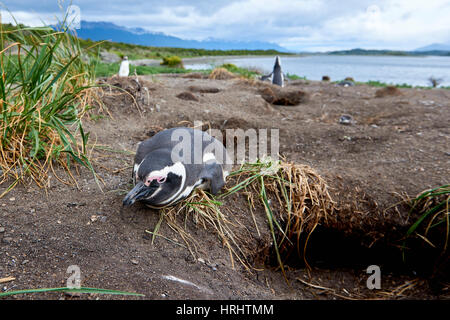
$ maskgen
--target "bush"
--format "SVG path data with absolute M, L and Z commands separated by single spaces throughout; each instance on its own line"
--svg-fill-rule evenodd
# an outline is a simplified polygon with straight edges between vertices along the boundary
M 442 79 L 434 78 L 436 77 L 431 76 L 428 80 L 430 84 L 433 88 L 435 88 L 440 84 L 442 83 Z
M 181 58 L 177 56 L 170 56 L 166 57 L 163 57 L 163 62 L 162 60 L 161 65 L 172 67 L 184 68 L 183 63 Z

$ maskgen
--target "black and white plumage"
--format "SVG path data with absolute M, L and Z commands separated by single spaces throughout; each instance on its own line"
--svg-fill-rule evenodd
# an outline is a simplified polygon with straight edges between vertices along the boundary
M 209 189 L 212 194 L 217 194 L 225 184 L 225 180 L 231 169 L 232 163 L 223 144 L 203 131 L 184 127 L 162 130 L 152 137 L 139 144 L 134 162 L 133 175 L 134 187 L 126 196 L 123 201 L 123 205 L 130 205 L 137 201 L 141 201 L 151 207 L 161 208 L 175 203 L 189 196 L 195 188 Z
M 127 56 L 125 56 L 122 61 L 120 65 L 119 72 L 119 76 L 122 77 L 128 77 L 129 73 L 129 61 Z
M 270 74 L 266 75 L 263 75 L 260 79 L 263 81 L 269 80 L 272 84 L 278 85 L 282 87 L 284 87 L 284 83 L 287 78 L 286 77 L 283 73 L 281 67 L 281 62 L 279 56 L 276 56 L 275 62 L 274 65 L 273 70 Z

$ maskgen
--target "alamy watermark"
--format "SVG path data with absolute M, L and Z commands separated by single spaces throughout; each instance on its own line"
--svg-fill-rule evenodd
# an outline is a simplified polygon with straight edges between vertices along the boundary
M 182 161 L 187 164 L 201 164 L 212 156 L 220 163 L 229 164 L 241 164 L 247 162 L 254 162 L 258 159 L 262 159 L 268 157 L 276 161 L 279 157 L 279 129 L 275 128 L 269 129 L 255 129 L 251 128 L 246 130 L 238 128 L 222 130 L 216 129 L 210 129 L 207 134 L 203 134 L 200 130 L 195 130 L 192 137 L 190 131 L 184 128 L 178 128 L 172 132 L 171 140 L 176 143 L 172 151 L 172 162 Z M 200 127 L 202 123 L 195 120 L 194 127 Z M 226 152 L 224 152 L 222 141 L 226 147 Z
M 67 278 L 66 285 L 66 287 L 70 289 L 80 289 L 81 287 L 81 270 L 79 266 L 75 265 L 70 265 L 67 269 L 66 273 L 72 274 Z
M 375 265 L 371 265 L 367 268 L 366 272 L 367 274 L 371 274 L 368 278 L 366 282 L 367 288 L 371 290 L 376 289 L 381 289 L 381 270 L 379 266 Z

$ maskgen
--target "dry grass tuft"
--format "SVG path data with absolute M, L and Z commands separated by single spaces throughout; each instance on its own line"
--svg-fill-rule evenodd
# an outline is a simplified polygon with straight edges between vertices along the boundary
M 304 252 L 311 234 L 319 224 L 327 219 L 334 209 L 334 203 L 329 194 L 327 184 L 313 168 L 304 165 L 267 160 L 243 164 L 240 169 L 230 174 L 226 191 L 218 197 L 214 197 L 201 190 L 197 190 L 187 199 L 173 207 L 163 209 L 161 219 L 153 233 L 156 234 L 163 220 L 182 237 L 190 251 L 195 257 L 201 247 L 198 240 L 188 233 L 186 226 L 189 218 L 194 224 L 217 234 L 224 247 L 228 248 L 233 267 L 237 259 L 247 270 L 251 269 L 248 257 L 256 252 L 250 253 L 245 244 L 248 239 L 242 239 L 237 232 L 239 226 L 246 223 L 238 220 L 242 213 L 237 214 L 225 214 L 223 203 L 230 196 L 242 197 L 243 202 L 248 204 L 246 217 L 252 216 L 255 230 L 261 234 L 256 221 L 266 220 L 271 238 L 271 242 L 281 268 L 284 274 L 283 259 L 288 257 L 296 248 L 299 255 L 305 259 Z
M 305 253 L 309 238 L 314 229 L 334 211 L 334 203 L 328 191 L 328 186 L 322 177 L 312 168 L 306 165 L 297 164 L 286 162 L 281 162 L 274 167 L 274 164 L 269 162 L 270 166 L 264 165 L 259 167 L 252 164 L 243 166 L 237 176 L 237 181 L 250 181 L 246 188 L 252 190 L 255 199 L 259 197 L 265 208 L 269 223 L 269 227 L 273 223 L 278 229 L 278 236 L 276 236 L 273 228 L 273 235 L 279 261 L 281 266 L 281 256 L 287 257 L 291 254 L 293 249 L 297 248 L 297 253 L 305 259 Z M 301 235 L 307 235 L 302 248 Z
M 237 78 L 237 76 L 224 68 L 216 68 L 210 73 L 209 78 L 209 79 L 216 80 L 226 80 L 233 79 Z
M 215 233 L 220 240 L 223 246 L 229 250 L 231 263 L 234 269 L 236 258 L 247 270 L 251 270 L 246 257 L 248 255 L 241 250 L 241 246 L 233 230 L 234 225 L 220 209 L 222 203 L 220 202 L 211 195 L 200 189 L 196 189 L 187 199 L 172 207 L 163 208 L 160 222 L 153 233 L 156 234 L 163 219 L 167 222 L 168 226 L 180 235 L 192 255 L 196 258 L 202 246 L 197 239 L 188 232 L 186 228 L 187 221 L 191 216 L 191 221 L 197 226 Z
M 389 96 L 398 96 L 403 94 L 401 92 L 397 87 L 393 86 L 386 86 L 386 87 L 376 90 L 375 95 L 375 97 L 379 98 Z

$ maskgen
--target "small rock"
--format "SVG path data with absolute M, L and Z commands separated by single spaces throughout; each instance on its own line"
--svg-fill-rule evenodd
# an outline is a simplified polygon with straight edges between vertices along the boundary
M 205 260 L 202 258 L 198 258 L 197 261 L 201 263 L 205 263 Z
M 349 125 L 353 123 L 354 122 L 352 117 L 349 115 L 342 115 L 339 119 L 339 123 L 345 125 Z
M 24 260 L 22 263 L 22 265 L 24 265 L 28 263 L 30 261 L 28 260 Z
M 0 233 L 4 233 L 5 232 L 5 228 L 4 227 L 0 227 Z
M 30 212 L 32 214 L 34 214 L 36 210 L 35 209 L 31 209 Z
M 81 293 L 75 292 L 65 292 L 65 295 L 69 297 L 81 297 Z
M 132 259 L 131 262 L 132 264 L 137 265 L 139 264 L 138 260 Z
M 379 126 L 375 124 L 372 124 L 371 127 L 376 128 L 380 127 Z
M 12 197 L 8 200 L 12 201 L 15 201 L 15 197 Z
M 349 136 L 343 136 L 341 140 L 341 141 L 345 140 L 350 141 L 353 139 Z
M 3 243 L 8 244 L 12 242 L 14 240 L 10 237 L 6 237 L 4 238 L 3 239 Z

